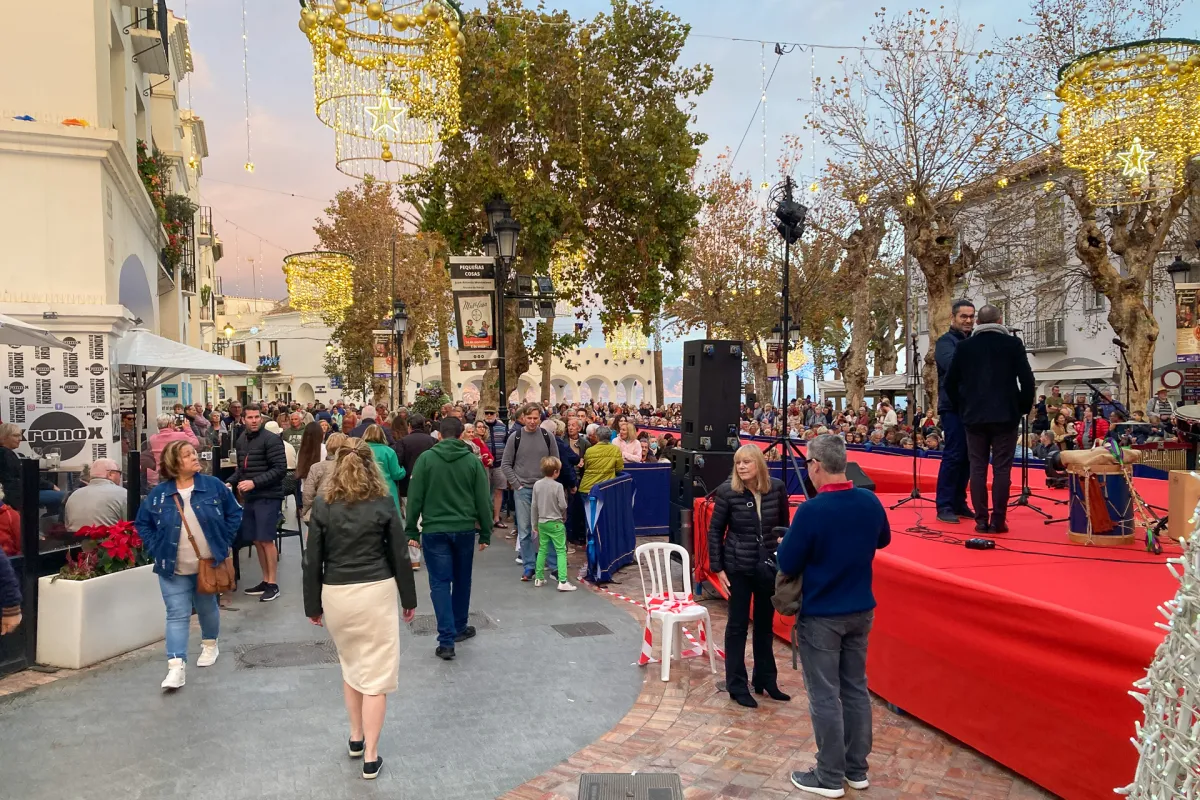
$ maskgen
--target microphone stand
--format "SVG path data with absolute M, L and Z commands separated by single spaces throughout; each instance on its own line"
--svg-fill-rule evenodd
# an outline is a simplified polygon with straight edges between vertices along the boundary
M 1066 501 L 1033 493 L 1029 483 L 1029 453 L 1030 447 L 1028 441 L 1028 413 L 1023 413 L 1021 419 L 1021 443 L 1023 450 L 1021 462 L 1021 491 L 1016 499 L 1008 503 L 1009 508 L 1022 507 L 1028 508 L 1048 520 L 1053 516 L 1030 502 L 1031 497 L 1055 503 L 1062 503 Z M 1011 329 L 1014 336 L 1019 336 L 1019 329 Z
M 928 498 L 924 498 L 919 491 L 918 468 L 918 449 L 916 445 L 916 422 L 915 415 L 913 415 L 912 447 L 912 486 L 910 495 L 889 507 L 892 511 L 912 501 L 922 500 L 929 502 Z M 908 380 L 910 390 L 909 405 L 910 409 L 914 408 L 914 403 L 920 382 L 919 373 L 915 372 L 915 365 L 920 363 L 917 347 L 918 335 L 913 333 L 911 345 L 913 354 L 912 363 L 914 367 L 914 371 Z

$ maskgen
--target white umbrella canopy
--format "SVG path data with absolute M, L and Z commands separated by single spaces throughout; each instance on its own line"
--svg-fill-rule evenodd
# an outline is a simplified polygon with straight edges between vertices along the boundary
M 51 347 L 72 350 L 71 346 L 65 343 L 46 330 L 35 327 L 10 316 L 0 314 L 0 345 Z
M 117 361 L 119 366 L 129 368 L 145 374 L 144 383 L 137 388 L 144 389 L 151 388 L 181 374 L 245 374 L 255 371 L 245 364 L 156 335 L 142 328 L 136 328 L 126 333 L 117 343 Z

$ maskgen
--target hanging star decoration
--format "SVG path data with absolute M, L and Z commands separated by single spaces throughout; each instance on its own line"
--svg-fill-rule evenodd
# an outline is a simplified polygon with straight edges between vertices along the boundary
M 391 106 L 390 99 L 385 95 L 381 95 L 378 104 L 374 106 L 367 106 L 365 109 L 372 118 L 371 127 L 373 133 L 380 136 L 388 135 L 399 136 L 400 130 L 396 118 L 402 111 Z
M 1129 178 L 1146 178 L 1149 173 L 1149 162 L 1157 155 L 1156 151 L 1147 150 L 1141 144 L 1139 137 L 1135 137 L 1127 151 L 1116 153 L 1117 159 L 1121 162 L 1123 176 Z

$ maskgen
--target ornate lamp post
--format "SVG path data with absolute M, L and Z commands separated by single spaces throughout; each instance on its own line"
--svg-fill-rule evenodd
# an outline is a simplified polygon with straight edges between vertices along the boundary
M 398 398 L 398 405 L 402 406 L 404 402 L 405 387 L 404 376 L 404 362 L 402 344 L 404 335 L 406 332 L 409 319 L 404 301 L 397 298 L 393 304 L 393 317 L 392 317 L 396 363 L 396 368 L 393 372 L 393 398 Z M 399 384 L 399 394 L 397 394 L 395 383 L 398 374 Z

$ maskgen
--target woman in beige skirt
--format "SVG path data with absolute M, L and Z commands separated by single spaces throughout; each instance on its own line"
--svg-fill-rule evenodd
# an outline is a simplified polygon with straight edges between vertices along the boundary
M 407 542 L 395 503 L 368 445 L 353 437 L 338 452 L 335 466 L 312 507 L 303 583 L 305 613 L 315 625 L 326 624 L 337 649 L 343 673 L 345 701 L 350 721 L 349 756 L 364 758 L 362 778 L 375 779 L 383 765 L 377 749 L 386 710 L 386 695 L 397 688 L 399 672 L 399 598 L 405 623 L 412 621 L 417 603 L 415 584 L 407 551 Z

